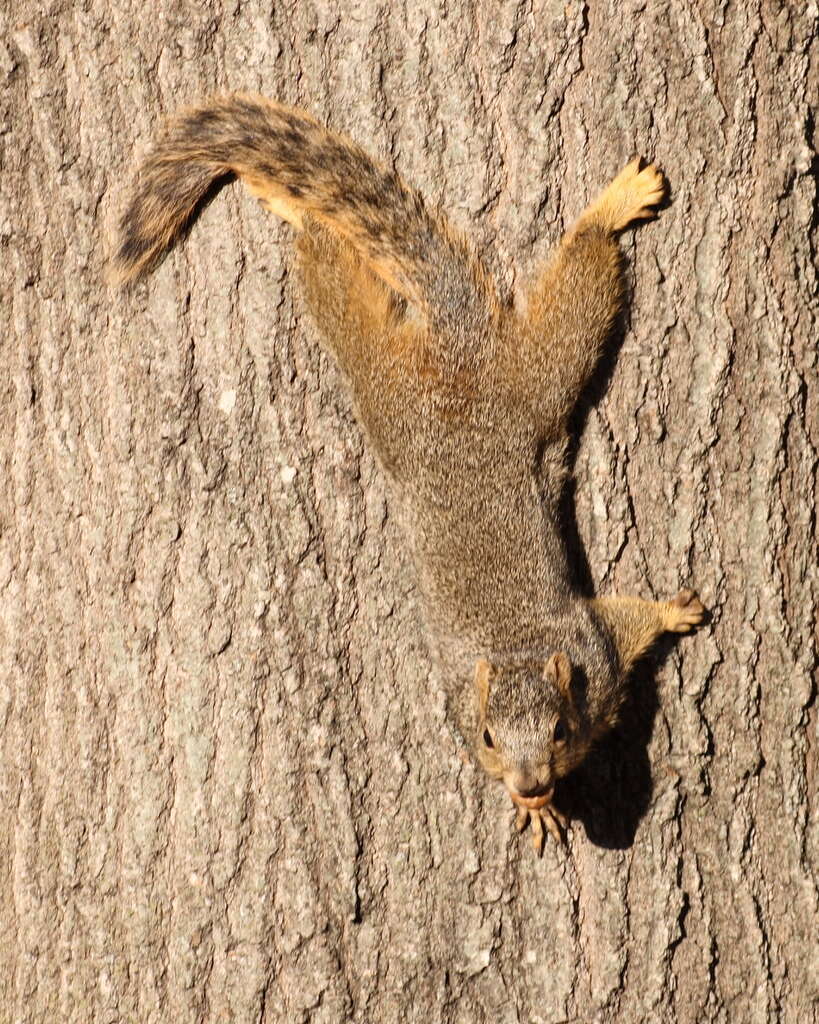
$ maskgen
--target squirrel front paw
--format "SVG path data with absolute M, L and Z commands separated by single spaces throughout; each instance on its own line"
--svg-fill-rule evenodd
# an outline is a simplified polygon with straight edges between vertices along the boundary
M 687 633 L 703 622 L 706 612 L 704 607 L 693 590 L 684 588 L 677 596 L 666 603 L 664 609 L 664 623 L 666 631 L 678 633 Z
M 523 831 L 531 819 L 533 844 L 538 855 L 542 854 L 545 838 L 544 825 L 557 844 L 563 845 L 565 841 L 563 832 L 568 828 L 568 819 L 549 802 L 545 802 L 540 806 L 530 806 L 537 801 L 527 800 L 526 804 L 513 798 L 516 808 L 515 827 L 519 833 Z

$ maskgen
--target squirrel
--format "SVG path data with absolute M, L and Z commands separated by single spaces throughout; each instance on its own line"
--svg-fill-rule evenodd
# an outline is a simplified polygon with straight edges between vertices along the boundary
M 663 632 L 686 633 L 703 621 L 705 609 L 691 589 L 661 603 L 622 596 L 586 598 L 573 589 L 558 509 L 567 476 L 568 421 L 624 301 L 623 262 L 616 235 L 630 225 L 654 216 L 667 188 L 658 168 L 634 158 L 581 214 L 531 287 L 525 312 L 501 301 L 496 285 L 467 241 L 412 188 L 354 144 L 301 111 L 255 95 L 230 94 L 177 114 L 145 160 L 120 223 L 113 271 L 123 283 L 148 273 L 181 236 L 216 182 L 237 176 L 265 207 L 295 227 L 301 289 L 327 349 L 337 361 L 351 388 L 356 414 L 387 476 L 411 547 L 430 638 L 450 713 L 489 777 L 503 781 L 516 808 L 519 831 L 531 820 L 535 848 L 541 853 L 546 828 L 559 843 L 568 822 L 553 802 L 555 783 L 581 764 L 596 739 L 616 723 L 630 669 Z

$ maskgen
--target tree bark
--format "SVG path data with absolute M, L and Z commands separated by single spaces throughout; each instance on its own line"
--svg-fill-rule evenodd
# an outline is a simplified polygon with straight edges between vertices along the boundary
M 816 4 L 703 0 L 398 4 L 292 0 L 286 4 L 23 3 L 0 13 L 2 376 L 0 530 L 0 936 L 0 1021 L 131 1022 L 711 1022 L 819 1021 L 817 857 L 817 339 L 815 102 L 818 94 Z M 637 674 L 624 723 L 562 790 L 575 822 L 565 849 L 549 843 L 541 860 L 512 832 L 512 805 L 464 756 L 433 683 L 411 569 L 382 478 L 357 428 L 337 370 L 321 352 L 294 288 L 292 235 L 233 186 L 223 189 L 158 273 L 128 296 L 107 287 L 104 268 L 128 181 L 164 115 L 217 90 L 253 89 L 306 108 L 398 169 L 468 232 L 510 294 L 528 281 L 564 227 L 635 151 L 659 161 L 670 181 L 673 199 L 657 221 L 624 236 L 633 284 L 627 317 L 578 419 L 575 508 L 567 522 L 581 585 L 651 597 L 694 584 L 714 617 L 707 629 L 666 648 Z

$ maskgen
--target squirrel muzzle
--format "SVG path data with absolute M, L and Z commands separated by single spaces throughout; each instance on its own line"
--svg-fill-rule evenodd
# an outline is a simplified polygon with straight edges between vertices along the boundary
M 551 801 L 554 789 L 554 784 L 552 780 L 543 781 L 538 776 L 519 770 L 504 772 L 503 780 L 513 802 L 529 809 L 538 809 Z

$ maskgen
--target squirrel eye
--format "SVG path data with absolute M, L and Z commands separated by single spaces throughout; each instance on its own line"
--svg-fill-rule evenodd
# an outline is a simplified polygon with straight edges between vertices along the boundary
M 566 731 L 563 722 L 559 719 L 555 725 L 553 736 L 553 741 L 557 743 L 564 741 L 566 737 Z
M 494 745 L 491 735 L 488 729 L 484 729 L 483 738 L 485 744 L 488 749 L 493 749 Z

